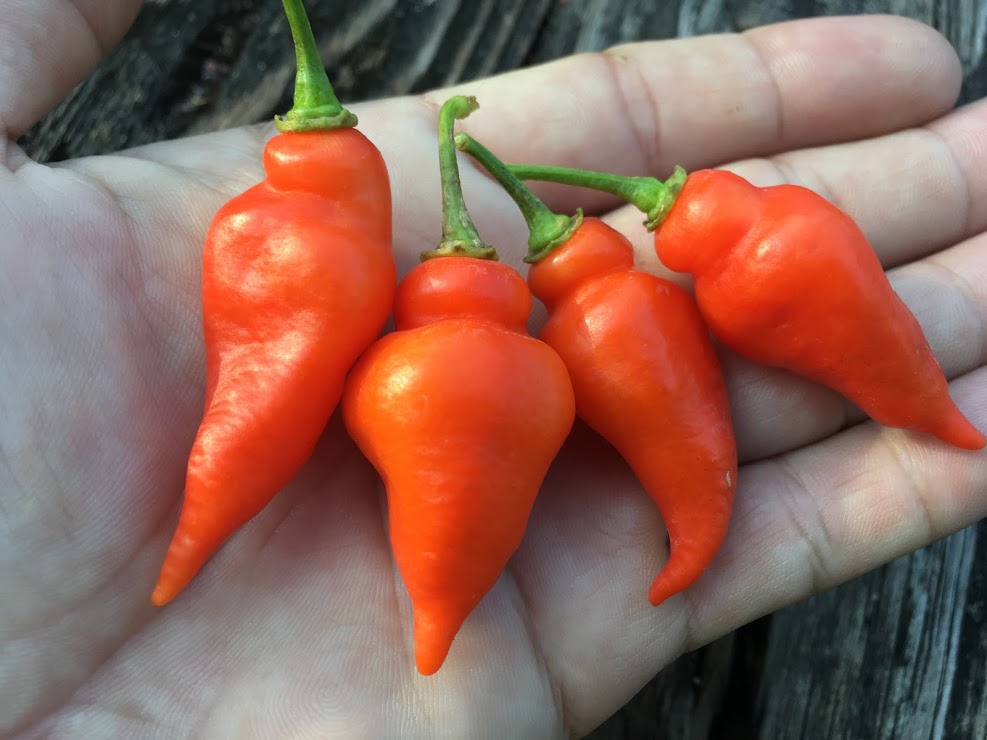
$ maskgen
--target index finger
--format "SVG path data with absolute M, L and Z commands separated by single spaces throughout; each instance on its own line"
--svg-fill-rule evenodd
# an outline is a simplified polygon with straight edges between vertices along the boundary
M 630 174 L 667 175 L 676 163 L 691 169 L 803 147 L 869 137 L 928 122 L 954 106 L 961 83 L 961 66 L 949 42 L 932 28 L 908 19 L 890 16 L 859 16 L 795 21 L 755 29 L 749 32 L 624 45 L 598 54 L 586 54 L 428 94 L 424 98 L 435 106 L 452 93 L 475 94 L 483 109 L 461 125 L 507 161 L 555 164 Z M 577 202 L 556 187 L 541 186 L 556 208 Z M 576 196 L 585 205 L 588 193 Z

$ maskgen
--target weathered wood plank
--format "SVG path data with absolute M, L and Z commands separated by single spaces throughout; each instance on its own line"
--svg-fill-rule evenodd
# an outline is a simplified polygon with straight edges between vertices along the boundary
M 598 739 L 641 737 L 694 738 L 987 738 L 987 573 L 975 566 L 987 558 L 987 524 L 982 524 L 837 589 L 759 621 L 674 663 L 592 736 Z M 658 3 L 647 0 L 437 0 L 336 0 L 309 4 L 314 28 L 341 99 L 352 101 L 408 93 L 630 41 L 744 29 L 795 17 L 889 11 L 928 22 L 947 34 L 964 63 L 964 100 L 987 95 L 987 0 L 670 0 Z M 288 107 L 293 61 L 278 0 L 148 0 L 130 34 L 100 68 L 20 141 L 31 155 L 44 161 L 105 152 L 157 140 L 263 120 Z
M 762 738 L 987 738 L 987 688 L 983 680 L 983 667 L 987 662 L 987 635 L 983 632 L 985 594 L 974 578 L 985 549 L 984 528 L 973 527 L 841 587 L 774 615 L 765 662 L 766 681 L 761 685 L 756 714 Z
M 890 11 L 929 22 L 948 34 L 960 53 L 966 72 L 965 99 L 980 97 L 987 93 L 984 47 L 987 36 L 987 11 L 976 0 L 789 0 L 780 4 L 747 0 L 678 0 L 674 2 L 575 0 L 567 2 L 505 0 L 405 2 L 394 0 L 340 0 L 314 4 L 310 12 L 341 99 L 360 100 L 413 92 L 544 61 L 575 52 L 600 50 L 621 42 L 741 29 L 789 18 L 826 14 Z M 279 4 L 270 0 L 159 0 L 147 3 L 130 34 L 100 68 L 20 142 L 31 155 L 44 161 L 109 151 L 152 141 L 264 120 L 287 105 L 293 63 Z

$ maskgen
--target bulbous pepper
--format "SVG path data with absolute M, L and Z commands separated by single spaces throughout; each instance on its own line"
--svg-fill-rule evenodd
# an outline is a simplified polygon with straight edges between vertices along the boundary
M 438 248 L 423 254 L 423 261 L 400 281 L 394 303 L 395 331 L 379 340 L 361 357 L 347 380 L 341 405 L 346 429 L 383 479 L 387 497 L 390 536 L 394 557 L 413 604 L 416 669 L 427 676 L 438 671 L 465 619 L 496 582 L 520 542 L 541 483 L 573 424 L 575 413 L 572 387 L 564 365 L 554 350 L 526 334 L 532 296 L 517 271 L 496 261 L 496 252 L 481 241 L 462 202 L 452 131 L 455 118 L 467 115 L 475 106 L 474 100 L 457 96 L 444 103 L 439 118 L 439 146 L 443 185 L 444 239 Z

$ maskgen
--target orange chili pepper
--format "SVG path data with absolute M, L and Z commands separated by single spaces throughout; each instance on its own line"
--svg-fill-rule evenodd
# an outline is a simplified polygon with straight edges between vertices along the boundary
M 533 294 L 545 303 L 549 317 L 539 337 L 559 352 L 569 371 L 575 393 L 578 415 L 622 454 L 659 508 L 671 540 L 670 558 L 651 584 L 649 600 L 656 605 L 693 584 L 711 563 L 727 532 L 737 476 L 737 454 L 726 387 L 720 364 L 706 326 L 692 297 L 678 285 L 634 268 L 633 249 L 627 239 L 598 219 L 555 215 L 486 148 L 466 134 L 458 134 L 455 145 L 473 157 L 498 180 L 519 206 L 530 229 L 528 282 Z
M 648 214 L 647 227 L 655 231 L 656 254 L 668 268 L 693 275 L 696 301 L 715 337 L 739 354 L 761 364 L 788 369 L 842 393 L 876 421 L 888 426 L 928 433 L 962 449 L 981 449 L 987 440 L 966 418 L 950 398 L 947 381 L 917 320 L 895 292 L 866 237 L 849 216 L 812 191 L 792 184 L 760 188 L 727 171 L 701 170 L 688 175 L 679 167 L 667 182 L 563 168 L 517 166 L 509 169 L 521 179 L 541 179 L 595 188 L 621 196 Z
M 151 599 L 161 606 L 176 596 L 231 534 L 258 513 L 305 463 L 340 399 L 345 375 L 361 352 L 376 339 L 390 311 L 397 273 L 391 250 L 391 207 L 389 182 L 384 160 L 373 144 L 354 128 L 356 117 L 340 106 L 325 75 L 301 0 L 283 2 L 295 40 L 298 63 L 294 108 L 277 123 L 281 133 L 267 144 L 264 155 L 265 180 L 228 202 L 216 215 L 206 236 L 203 260 L 203 318 L 207 367 L 206 408 L 189 459 L 182 512 Z
M 524 280 L 514 269 L 496 262 L 496 252 L 481 241 L 463 205 L 452 135 L 454 121 L 475 109 L 475 100 L 459 96 L 444 103 L 439 116 L 439 152 L 443 182 L 444 239 L 399 283 L 394 306 L 395 331 L 376 342 L 360 359 L 347 380 L 342 402 L 343 418 L 350 435 L 383 478 L 387 494 L 390 534 L 395 560 L 413 603 L 416 668 L 425 676 L 439 670 L 463 621 L 493 586 L 520 543 L 539 487 L 574 422 L 573 390 L 564 365 L 554 350 L 526 334 L 532 298 Z

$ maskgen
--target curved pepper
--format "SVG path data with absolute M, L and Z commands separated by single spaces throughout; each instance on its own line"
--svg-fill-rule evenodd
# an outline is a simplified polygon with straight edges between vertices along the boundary
M 559 352 L 569 371 L 575 393 L 578 415 L 621 453 L 657 505 L 666 524 L 671 544 L 670 558 L 651 584 L 649 600 L 656 605 L 695 582 L 713 559 L 727 532 L 737 477 L 737 453 L 726 388 L 720 364 L 707 329 L 692 297 L 675 284 L 634 268 L 632 245 L 621 235 L 598 219 L 554 215 L 487 149 L 465 134 L 457 135 L 457 146 L 475 158 L 501 183 L 523 211 L 530 230 L 528 283 L 533 294 L 545 303 L 549 317 L 539 337 Z
M 357 119 L 337 103 L 318 57 L 308 22 L 299 0 L 284 0 L 299 56 L 294 108 L 278 125 L 282 133 L 268 142 L 264 154 L 265 180 L 228 202 L 217 212 L 205 239 L 202 280 L 203 319 L 207 370 L 205 412 L 189 457 L 182 512 L 151 598 L 157 606 L 170 602 L 232 533 L 257 514 L 306 462 L 339 401 L 346 373 L 361 353 L 378 336 L 390 311 L 397 273 L 391 250 L 391 201 L 387 170 L 377 147 L 352 127 Z

